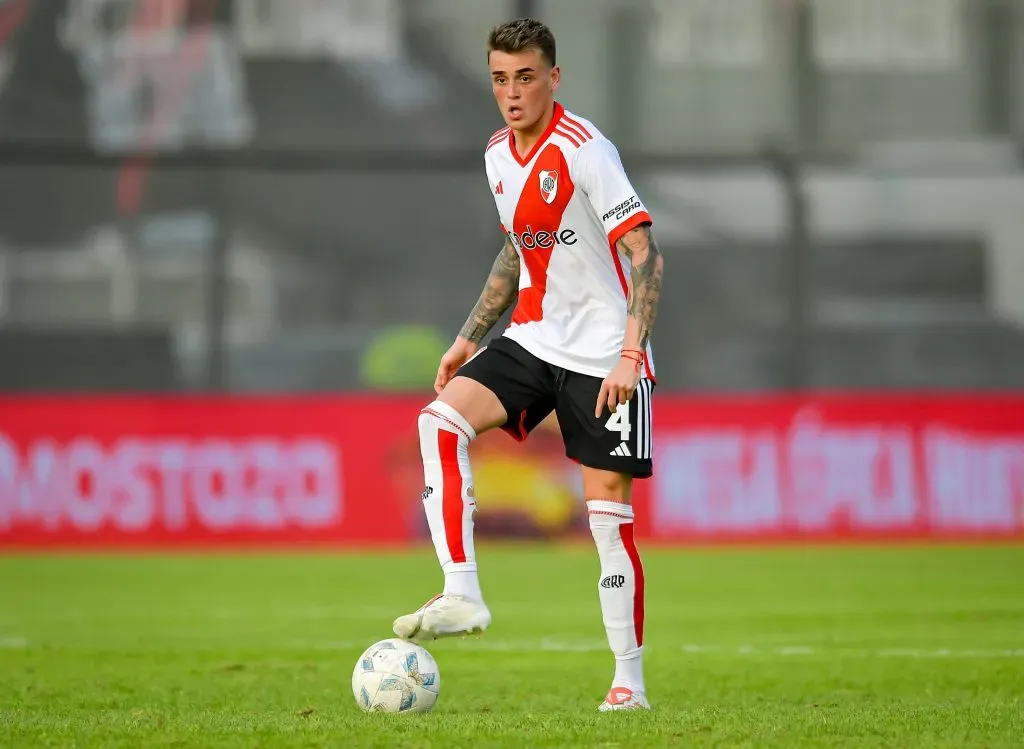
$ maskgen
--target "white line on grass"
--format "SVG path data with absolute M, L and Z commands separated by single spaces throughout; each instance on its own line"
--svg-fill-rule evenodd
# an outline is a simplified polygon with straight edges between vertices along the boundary
M 782 657 L 819 655 L 860 658 L 901 658 L 924 659 L 961 658 L 996 659 L 1011 658 L 1024 658 L 1024 649 L 966 648 L 914 648 L 910 647 L 890 648 L 864 648 L 795 646 L 773 647 L 761 647 L 750 645 L 731 646 L 686 644 L 680 647 L 686 654 L 720 654 L 725 655 Z
M 206 615 L 214 619 L 230 621 L 250 621 L 256 619 L 291 620 L 342 620 L 365 619 L 372 620 L 379 619 L 389 621 L 396 615 L 396 609 L 392 608 L 365 606 L 340 606 L 302 606 L 274 610 L 216 607 L 209 610 Z
M 884 648 L 815 647 L 800 645 L 769 647 L 750 645 L 730 645 L 684 644 L 676 647 L 681 651 L 690 655 L 764 656 L 773 657 L 828 656 L 863 658 L 899 658 L 922 659 L 964 658 L 989 659 L 1024 658 L 1024 648 Z M 539 641 L 512 641 L 490 640 L 484 637 L 480 639 L 471 639 L 450 641 L 468 649 L 521 652 L 540 651 L 558 653 L 585 652 L 607 652 L 607 643 L 595 641 L 564 642 L 546 638 Z M 644 649 L 660 651 L 662 646 L 648 646 Z M 425 643 L 428 648 L 432 647 L 432 643 Z
M 1024 647 L 1011 648 L 887 647 L 865 648 L 828 645 L 795 645 L 773 646 L 683 643 L 678 645 L 666 644 L 644 645 L 648 652 L 681 652 L 692 657 L 703 656 L 789 658 L 796 657 L 922 659 L 976 659 L 983 660 L 1024 659 Z M 439 653 L 465 651 L 483 651 L 521 653 L 608 653 L 608 645 L 604 640 L 592 639 L 567 641 L 554 638 L 503 640 L 485 636 L 479 637 L 453 638 L 422 643 L 426 648 Z M 295 638 L 284 640 L 253 641 L 246 648 L 264 648 L 284 647 L 290 649 L 316 651 L 361 651 L 373 643 L 373 638 L 362 641 L 341 641 Z M 16 650 L 30 647 L 27 637 L 13 636 L 0 636 L 0 650 Z M 206 647 L 216 647 L 221 639 L 214 637 L 205 642 Z M 122 643 L 118 648 L 129 651 L 136 649 Z
M 860 658 L 960 659 L 995 659 L 1024 658 L 1024 648 L 915 648 L 911 647 L 865 648 L 796 645 L 774 646 L 694 644 L 690 643 L 677 646 L 646 646 L 647 651 L 678 650 L 689 655 L 705 655 L 779 657 L 816 656 Z M 595 653 L 608 651 L 607 643 L 598 640 L 564 641 L 548 638 L 537 640 L 500 640 L 483 637 L 455 638 L 422 643 L 427 649 L 493 651 L 500 652 Z M 342 641 L 312 641 L 295 639 L 288 642 L 289 647 L 316 650 L 345 650 L 369 647 L 370 642 L 362 643 Z
M 372 642 L 362 643 L 339 641 L 318 641 L 298 640 L 288 640 L 287 646 L 299 649 L 322 650 L 326 650 L 330 651 L 355 649 L 361 647 L 368 647 Z

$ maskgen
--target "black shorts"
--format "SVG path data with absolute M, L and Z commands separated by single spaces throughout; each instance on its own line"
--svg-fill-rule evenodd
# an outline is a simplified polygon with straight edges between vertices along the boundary
M 612 413 L 606 405 L 599 419 L 593 415 L 603 379 L 567 370 L 541 360 L 507 337 L 502 336 L 495 339 L 458 370 L 457 375 L 475 380 L 494 392 L 505 409 L 508 419 L 502 428 L 520 442 L 554 410 L 557 417 L 568 457 L 584 466 L 629 474 L 636 478 L 649 478 L 652 474 L 652 421 L 651 398 L 654 382 L 642 379 L 630 402 Z

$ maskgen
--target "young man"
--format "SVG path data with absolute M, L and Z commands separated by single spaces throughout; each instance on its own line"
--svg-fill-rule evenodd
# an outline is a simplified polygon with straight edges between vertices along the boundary
M 660 293 L 663 262 L 650 230 L 651 219 L 624 172 L 616 149 L 590 122 L 566 111 L 554 98 L 560 78 L 554 39 L 547 26 L 525 18 L 493 29 L 487 51 L 493 91 L 506 125 L 489 139 L 485 154 L 486 171 L 506 239 L 490 273 L 484 291 L 452 347 L 442 358 L 435 385 L 438 396 L 418 417 L 426 486 L 422 501 L 445 580 L 444 591 L 414 613 L 396 619 L 393 632 L 405 639 L 424 640 L 484 631 L 492 619 L 480 591 L 473 539 L 474 492 L 468 449 L 471 441 L 482 432 L 499 426 L 521 441 L 554 409 L 562 431 L 567 456 L 581 465 L 591 528 L 602 566 L 598 589 L 608 640 L 617 662 L 611 689 L 599 710 L 648 709 L 642 669 L 644 582 L 642 565 L 633 539 L 632 480 L 652 474 L 651 401 L 654 380 L 649 341 Z M 519 296 L 507 331 L 482 350 L 479 342 Z

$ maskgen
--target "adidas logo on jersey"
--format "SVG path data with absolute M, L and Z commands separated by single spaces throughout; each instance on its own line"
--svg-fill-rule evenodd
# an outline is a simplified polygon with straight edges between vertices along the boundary
M 623 442 L 616 448 L 609 453 L 609 454 L 613 456 L 624 457 L 633 457 L 629 449 L 627 444 Z
M 500 180 L 495 189 L 495 194 L 502 195 L 504 194 L 503 185 L 502 180 L 501 182 Z

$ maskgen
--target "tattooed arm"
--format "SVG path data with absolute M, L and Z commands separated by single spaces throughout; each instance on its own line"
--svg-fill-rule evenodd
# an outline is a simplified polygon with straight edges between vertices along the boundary
M 435 392 L 440 393 L 462 365 L 477 351 L 481 341 L 517 297 L 520 273 L 520 257 L 507 236 L 505 243 L 493 264 L 484 289 L 454 343 L 441 359 L 435 384 Z
M 624 347 L 645 350 L 655 321 L 660 296 L 664 262 L 649 225 L 642 225 L 626 233 L 616 244 L 624 255 L 630 259 L 632 267 L 628 287 L 628 307 L 627 328 Z
M 506 237 L 505 244 L 493 264 L 484 289 L 470 315 L 460 331 L 459 336 L 473 343 L 479 343 L 514 301 L 518 294 L 520 271 L 520 263 L 519 256 L 510 239 Z
M 623 348 L 645 351 L 655 320 L 660 294 L 664 262 L 648 224 L 643 224 L 625 234 L 617 243 L 617 248 L 631 260 L 631 273 L 628 281 L 627 322 Z M 635 353 L 627 353 L 619 361 L 615 368 L 602 383 L 595 409 L 595 417 L 600 417 L 605 409 L 612 413 L 619 404 L 629 402 L 642 376 L 639 361 Z

